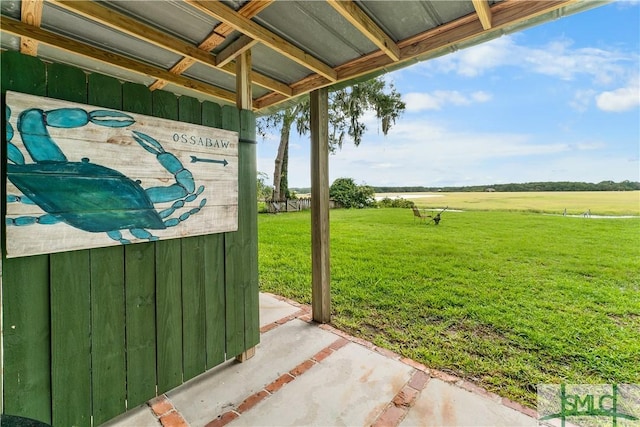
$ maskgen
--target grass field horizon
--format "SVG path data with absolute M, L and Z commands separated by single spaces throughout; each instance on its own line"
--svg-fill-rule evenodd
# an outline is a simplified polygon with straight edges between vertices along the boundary
M 410 209 L 392 208 L 330 211 L 332 322 L 338 328 L 437 369 L 465 378 L 493 392 L 535 408 L 535 385 L 546 383 L 640 383 L 640 218 L 588 220 L 512 209 L 472 210 L 462 205 L 464 212 L 445 212 L 439 226 L 422 224 L 414 220 Z M 284 296 L 303 303 L 311 302 L 310 213 L 302 212 L 259 216 L 259 257 L 261 290 Z M 602 204 L 602 214 L 630 214 L 626 210 Z M 431 198 L 415 201 L 423 207 L 438 207 L 442 205 Z M 471 201 L 474 206 L 488 203 Z M 600 212 L 591 206 L 592 215 Z

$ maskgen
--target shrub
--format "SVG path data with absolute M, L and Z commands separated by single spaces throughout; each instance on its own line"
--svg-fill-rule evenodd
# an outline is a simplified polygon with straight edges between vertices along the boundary
M 329 194 L 330 198 L 336 201 L 344 208 L 362 208 L 375 206 L 375 193 L 372 187 L 364 185 L 357 185 L 352 178 L 338 178 L 333 183 L 330 188 Z
M 393 199 L 386 197 L 378 202 L 378 207 L 389 208 L 412 208 L 416 205 L 413 201 L 404 199 L 399 197 Z

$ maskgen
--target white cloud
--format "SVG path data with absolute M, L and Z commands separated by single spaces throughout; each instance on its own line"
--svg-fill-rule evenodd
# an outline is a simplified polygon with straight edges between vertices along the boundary
M 433 60 L 424 64 L 428 68 L 435 67 L 436 71 L 447 72 L 456 72 L 457 74 L 469 77 L 474 77 L 484 73 L 487 70 L 501 66 L 509 63 L 509 53 L 514 49 L 515 43 L 512 38 L 507 36 L 496 39 L 480 45 L 445 56 Z
M 617 0 L 615 3 L 619 9 L 626 9 L 640 5 L 640 0 Z
M 460 75 L 470 77 L 476 77 L 496 68 L 506 66 L 521 68 L 526 71 L 555 77 L 565 80 L 571 80 L 580 75 L 590 76 L 599 84 L 609 84 L 627 72 L 627 66 L 638 62 L 638 53 L 624 53 L 612 48 L 608 50 L 590 47 L 580 48 L 574 48 L 571 40 L 566 38 L 552 41 L 543 46 L 525 46 L 517 43 L 518 35 L 511 35 L 499 38 L 428 62 L 422 65 L 424 69 L 443 73 L 454 72 Z
M 426 110 L 441 110 L 445 105 L 468 106 L 475 103 L 481 103 L 489 101 L 493 96 L 485 91 L 478 91 L 468 94 L 464 94 L 458 91 L 451 91 L 440 90 L 430 93 L 414 92 L 403 95 L 403 100 L 406 104 L 406 112 L 418 112 Z
M 488 93 L 484 91 L 477 91 L 473 93 L 472 92 L 471 97 L 477 102 L 487 102 L 492 99 L 492 94 Z
M 582 112 L 586 111 L 589 107 L 596 94 L 596 91 L 589 89 L 585 90 L 577 90 L 574 95 L 574 99 L 568 104 L 577 111 Z
M 601 110 L 609 112 L 621 112 L 628 111 L 640 106 L 640 86 L 638 82 L 638 77 L 629 83 L 626 87 L 622 87 L 611 91 L 607 91 L 603 92 L 596 97 L 596 104 Z

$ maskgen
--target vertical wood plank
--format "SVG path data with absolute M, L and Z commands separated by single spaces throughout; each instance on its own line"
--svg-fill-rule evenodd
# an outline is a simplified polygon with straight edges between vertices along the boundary
M 125 245 L 125 288 L 126 310 L 127 374 L 127 405 L 130 410 L 155 396 L 156 392 L 156 334 L 155 321 L 156 317 L 155 306 L 155 245 L 151 243 Z
M 130 409 L 143 403 L 147 400 L 155 396 L 157 380 L 156 347 L 156 325 L 155 262 L 155 245 L 150 242 L 125 246 L 125 293 L 127 368 L 127 407 Z M 153 115 L 153 96 L 146 86 L 132 83 L 123 83 L 123 109 L 131 112 L 148 115 Z
M 241 122 L 240 137 L 241 142 L 239 149 L 239 176 L 238 180 L 239 192 L 239 225 L 238 236 L 241 240 L 242 250 L 242 257 L 245 267 L 243 280 L 245 312 L 245 350 L 253 347 L 259 343 L 259 292 L 258 269 L 258 237 L 257 214 L 257 190 L 256 186 L 257 176 L 256 143 L 256 124 L 254 112 L 243 109 L 240 113 Z
M 185 96 L 181 96 L 178 100 L 179 117 L 179 121 L 184 122 L 196 124 L 200 125 L 202 120 L 201 117 L 201 104 L 197 99 L 190 97 Z
M 220 105 L 209 101 L 202 102 L 202 124 L 208 126 L 218 128 L 222 128 L 222 114 Z
M 178 104 L 175 95 L 165 91 L 157 90 L 152 92 L 153 116 L 161 118 L 176 120 L 178 119 Z
M 81 103 L 87 103 L 87 75 L 80 69 L 62 64 L 52 63 L 47 66 L 47 77 L 48 81 L 47 88 L 47 97 Z
M 89 250 L 50 254 L 51 293 L 52 379 L 52 425 L 91 425 L 91 368 L 90 265 Z M 53 98 L 82 103 L 87 103 L 87 89 L 86 74 L 78 68 L 60 64 L 48 64 L 47 69 L 47 95 Z
M 3 95 L 7 90 L 42 96 L 46 96 L 46 65 L 39 59 L 34 57 L 23 55 L 17 52 L 11 51 L 6 51 L 1 53 L 1 59 L 0 63 L 1 67 L 0 81 Z
M 49 277 L 49 255 L 31 257 L 3 260 L 3 293 L 2 297 L 4 360 L 4 413 L 35 419 L 50 424 L 51 420 L 50 330 Z
M 91 275 L 91 284 L 92 400 L 93 424 L 99 425 L 126 411 L 126 374 L 125 329 L 124 270 L 124 248 L 120 246 L 90 249 Z M 88 104 L 122 110 L 122 84 L 116 79 L 98 74 L 91 74 L 88 78 Z
M 205 251 L 205 261 L 204 266 L 205 270 L 206 332 L 206 367 L 209 369 L 225 361 L 225 289 L 224 246 L 224 234 L 216 234 L 204 236 Z
M 183 348 L 184 382 L 203 372 L 206 366 L 205 321 L 205 299 L 204 284 L 205 276 L 204 271 L 205 255 L 204 236 L 195 236 L 182 239 L 182 251 L 184 255 L 182 259 L 182 281 L 183 325 L 184 337 Z
M 205 236 L 205 267 L 206 335 L 206 367 L 209 369 L 225 361 L 225 329 L 226 324 L 225 315 L 225 294 L 224 233 Z M 202 124 L 218 128 L 222 128 L 222 113 L 220 105 L 207 101 L 202 104 Z
M 184 336 L 183 351 L 184 379 L 186 381 L 203 372 L 206 368 L 205 311 L 205 265 L 207 261 L 205 257 L 205 236 L 196 236 L 182 239 L 182 279 L 183 325 Z M 179 121 L 197 124 L 201 124 L 202 116 L 200 102 L 194 98 L 183 96 L 178 99 Z
M 157 364 L 158 394 L 163 393 L 181 384 L 183 379 L 183 371 L 182 350 L 183 346 L 182 329 L 182 306 L 181 283 L 182 276 L 181 261 L 182 254 L 180 239 L 174 239 L 156 242 L 156 299 L 157 321 Z
M 241 293 L 241 301 L 236 302 L 243 304 L 243 332 L 244 336 L 243 351 L 237 360 L 244 361 L 256 354 L 253 347 L 259 342 L 257 239 L 256 173 L 255 122 L 255 117 L 252 112 L 251 73 L 251 51 L 246 51 L 236 59 L 236 105 L 240 111 L 240 135 L 239 158 L 238 187 L 238 231 L 230 235 L 228 240 L 230 249 L 227 253 L 231 263 L 237 266 L 240 261 L 244 264 L 244 269 L 237 269 L 233 272 L 235 282 Z
M 126 411 L 126 374 L 125 329 L 124 272 L 124 248 L 120 246 L 109 247 L 90 250 L 91 266 L 91 326 L 92 348 L 92 403 L 94 424 L 99 425 Z
M 245 267 L 241 245 L 238 239 L 238 232 L 225 233 L 225 276 L 226 336 L 226 349 L 227 359 L 237 356 L 245 350 L 244 333 L 245 328 L 244 321 L 244 294 L 243 271 Z M 239 109 L 225 105 L 222 109 L 222 128 L 238 132 L 240 128 L 240 120 Z M 239 158 L 239 169 L 242 168 L 242 160 Z M 243 149 L 239 149 L 240 156 Z
M 157 364 L 158 393 L 163 393 L 181 384 L 183 380 L 183 369 L 182 282 L 182 268 L 181 264 L 182 252 L 180 240 L 176 239 L 156 242 L 156 298 L 157 320 Z M 169 92 L 155 91 L 152 94 L 152 114 L 157 117 L 174 120 L 178 120 L 178 104 L 175 96 Z
M 331 318 L 330 277 L 329 207 L 328 160 L 328 93 L 327 88 L 312 91 L 310 96 L 311 166 L 311 187 L 312 195 L 311 199 L 312 257 L 312 310 L 313 320 L 322 323 L 329 323 Z
M 123 101 L 123 110 L 135 113 L 148 115 L 152 115 L 152 97 L 151 93 L 146 86 L 132 83 L 125 83 L 122 85 Z
M 49 255 L 42 255 L 24 258 L 2 259 L 2 332 L 3 336 L 2 413 L 26 417 L 51 424 L 51 357 L 49 271 Z M 46 95 L 46 65 L 38 59 L 15 52 L 1 52 L 0 69 L 1 88 L 4 101 L 4 92 L 10 90 L 42 96 Z M 0 173 L 2 180 L 2 194 L 6 194 L 4 173 Z
M 89 250 L 50 254 L 52 362 L 52 425 L 87 426 L 91 425 L 91 362 L 90 351 L 91 347 L 90 332 L 90 271 Z
M 122 84 L 115 78 L 100 74 L 94 73 L 88 76 L 88 95 L 87 100 L 88 104 L 112 109 L 121 110 L 122 108 Z

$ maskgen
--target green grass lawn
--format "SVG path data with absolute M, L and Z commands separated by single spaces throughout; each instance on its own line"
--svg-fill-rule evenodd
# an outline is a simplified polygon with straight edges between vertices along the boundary
M 468 379 L 496 393 L 535 408 L 537 383 L 640 383 L 640 219 L 592 219 L 497 211 L 445 212 L 439 226 L 415 223 L 409 209 L 331 210 L 331 288 L 334 326 L 437 369 Z M 310 212 L 259 216 L 260 289 L 306 303 L 311 303 Z

